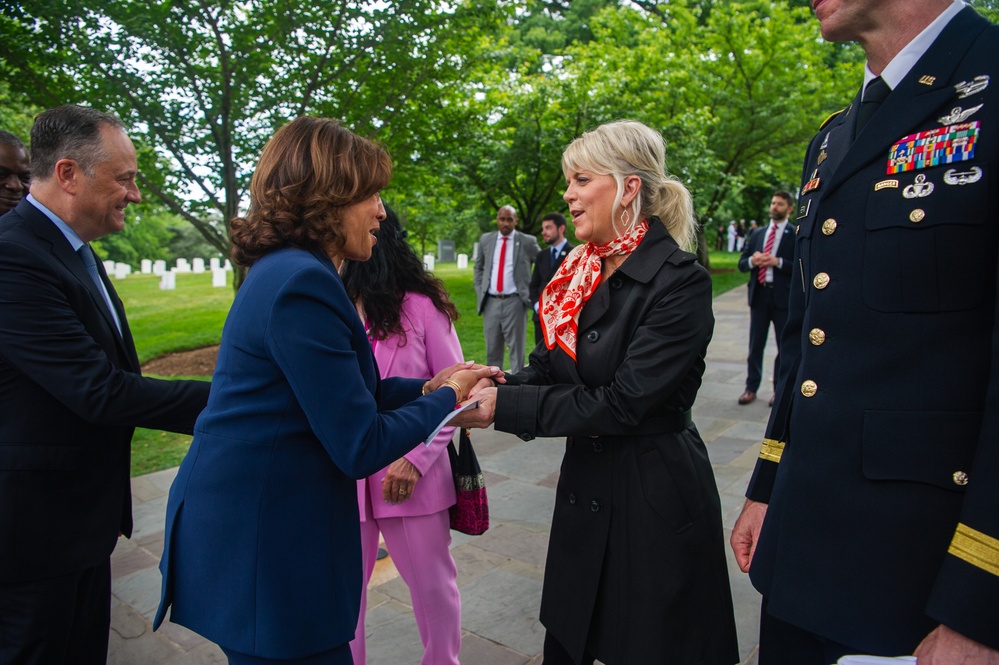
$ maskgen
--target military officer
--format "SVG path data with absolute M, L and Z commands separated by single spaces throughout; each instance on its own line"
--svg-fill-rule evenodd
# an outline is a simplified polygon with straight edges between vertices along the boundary
M 827 665 L 846 653 L 918 656 L 920 665 L 999 663 L 999 371 L 999 328 L 996 324 L 999 229 L 999 80 L 999 29 L 958 0 L 812 0 L 825 39 L 859 41 L 867 56 L 864 85 L 851 105 L 824 124 L 809 146 L 802 177 L 788 323 L 783 336 L 776 403 L 732 542 L 738 561 L 764 596 L 759 664 Z

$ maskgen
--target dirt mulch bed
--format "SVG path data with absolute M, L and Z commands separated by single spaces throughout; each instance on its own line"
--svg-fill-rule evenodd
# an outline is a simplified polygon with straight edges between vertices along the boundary
M 163 376 L 200 376 L 204 375 L 211 376 L 214 372 L 219 346 L 216 345 L 188 351 L 172 353 L 152 360 L 141 366 L 142 374 L 155 374 Z

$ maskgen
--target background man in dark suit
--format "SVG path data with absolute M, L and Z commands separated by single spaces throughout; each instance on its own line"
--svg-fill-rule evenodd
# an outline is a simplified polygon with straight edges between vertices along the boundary
M 30 181 L 30 166 L 27 152 L 22 141 L 14 135 L 5 131 L 0 131 L 0 215 L 4 214 L 15 207 L 28 192 Z
M 30 195 L 0 219 L 0 663 L 93 665 L 106 663 L 110 614 L 110 555 L 120 534 L 131 535 L 130 444 L 134 426 L 189 432 L 207 400 L 210 383 L 197 381 L 165 381 L 141 377 L 135 349 L 122 305 L 88 242 L 123 228 L 125 206 L 141 201 L 135 183 L 137 154 L 118 119 L 84 107 L 64 106 L 39 114 L 32 129 L 33 175 Z
M 556 212 L 545 215 L 542 219 L 542 238 L 549 247 L 545 251 L 541 251 L 536 258 L 529 289 L 531 300 L 533 304 L 533 318 L 535 334 L 535 345 L 541 342 L 542 338 L 538 313 L 538 300 L 542 291 L 573 247 L 565 238 L 566 222 L 564 216 Z
M 747 378 L 744 392 L 738 399 L 738 403 L 744 405 L 754 401 L 761 382 L 763 359 L 769 328 L 772 322 L 779 350 L 782 331 L 787 318 L 787 307 L 794 246 L 793 227 L 788 224 L 788 217 L 794 206 L 793 197 L 789 192 L 779 190 L 773 193 L 770 205 L 770 223 L 766 226 L 753 231 L 746 243 L 738 264 L 740 271 L 750 273 L 748 288 L 748 298 L 751 311 Z M 774 379 L 777 371 L 779 356 L 775 361 Z
M 516 212 L 512 206 L 502 206 L 497 213 L 497 231 L 484 234 L 480 237 L 478 254 L 473 267 L 473 280 L 477 296 L 478 312 L 483 318 L 487 364 L 504 368 L 503 360 L 506 348 L 509 348 L 510 372 L 516 372 L 524 366 L 526 334 L 526 313 L 532 306 L 529 289 L 532 263 L 540 250 L 536 237 L 515 230 L 517 219 Z
M 760 663 L 828 664 L 845 653 L 916 654 L 921 665 L 999 663 L 999 330 L 996 325 L 999 230 L 999 187 L 994 186 L 999 155 L 999 29 L 959 2 L 947 0 L 825 0 L 814 7 L 826 40 L 858 40 L 867 55 L 866 84 L 852 104 L 823 126 L 810 145 L 804 164 L 788 322 L 783 334 L 777 396 L 743 511 L 731 535 L 737 560 L 762 594 Z

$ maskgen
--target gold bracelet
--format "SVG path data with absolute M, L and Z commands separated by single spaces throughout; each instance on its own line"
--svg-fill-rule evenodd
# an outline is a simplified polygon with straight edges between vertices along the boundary
M 430 391 L 429 390 L 430 382 L 428 379 L 423 385 L 421 389 L 421 394 L 424 396 L 428 395 Z
M 458 383 L 451 379 L 446 379 L 442 384 L 442 386 L 446 385 L 452 387 L 456 394 L 456 404 L 461 402 L 463 399 L 461 387 Z

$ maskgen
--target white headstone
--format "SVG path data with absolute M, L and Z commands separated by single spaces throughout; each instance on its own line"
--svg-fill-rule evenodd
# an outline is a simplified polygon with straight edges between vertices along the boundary
M 211 270 L 221 269 L 221 263 L 219 257 L 211 257 L 209 260 L 209 265 Z
M 172 290 L 176 289 L 176 272 L 172 271 L 162 273 L 159 288 L 163 290 Z
M 205 273 L 205 262 L 203 258 L 194 258 L 192 261 L 192 268 L 194 273 Z
M 123 279 L 127 277 L 131 272 L 131 266 L 128 264 L 119 262 L 114 264 L 114 273 L 115 279 Z
M 232 265 L 229 259 L 226 259 L 224 265 L 224 269 L 227 271 L 231 271 L 233 270 Z
M 152 271 L 154 275 L 160 276 L 167 272 L 166 268 L 166 264 L 165 260 L 157 260 L 153 262 L 153 267 Z
M 140 264 L 141 274 L 152 274 L 152 266 L 153 264 L 151 260 L 147 259 L 142 259 Z
M 457 254 L 457 269 L 468 269 L 468 254 Z
M 191 266 L 188 260 L 184 258 L 178 258 L 176 261 L 176 272 L 191 272 Z
M 426 270 L 430 271 L 434 271 L 435 261 L 435 254 L 425 254 L 423 258 L 423 262 Z
M 212 287 L 225 287 L 226 285 L 227 273 L 224 269 L 220 268 L 215 268 L 211 270 L 212 274 Z
M 108 260 L 103 261 L 104 268 L 106 273 L 111 274 L 115 273 L 115 262 Z

